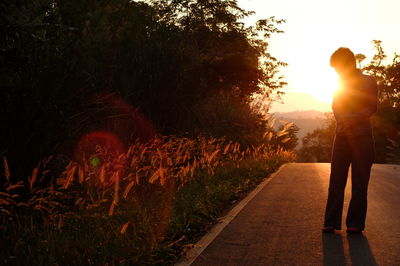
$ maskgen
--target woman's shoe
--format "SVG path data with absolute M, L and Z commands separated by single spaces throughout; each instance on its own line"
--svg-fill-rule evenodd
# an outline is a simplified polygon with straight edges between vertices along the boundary
M 350 234 L 358 234 L 362 233 L 363 230 L 359 228 L 355 227 L 350 227 L 348 228 L 347 228 L 346 232 Z
M 327 233 L 333 233 L 335 229 L 334 228 L 333 226 L 327 226 L 322 228 L 322 232 Z

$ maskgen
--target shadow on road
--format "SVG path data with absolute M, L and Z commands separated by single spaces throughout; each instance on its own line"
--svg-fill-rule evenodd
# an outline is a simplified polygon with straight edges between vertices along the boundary
M 354 266 L 355 265 L 367 265 L 375 266 L 379 265 L 377 264 L 373 255 L 370 248 L 367 238 L 363 235 L 348 235 L 347 238 L 349 245 L 349 249 L 351 260 Z
M 346 261 L 345 256 L 343 245 L 343 238 L 342 234 L 322 234 L 323 248 L 323 266 L 337 266 L 346 265 Z M 378 265 L 375 260 L 370 248 L 367 238 L 363 235 L 347 235 L 346 239 L 348 240 L 350 258 L 352 265 L 369 265 L 374 266 Z
M 343 245 L 342 235 L 338 234 L 324 234 L 323 232 L 322 236 L 323 246 L 323 265 L 326 266 L 339 266 L 346 265 L 345 260 Z

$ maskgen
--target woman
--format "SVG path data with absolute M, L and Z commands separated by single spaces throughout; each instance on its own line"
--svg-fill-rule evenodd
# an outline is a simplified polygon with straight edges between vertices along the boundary
M 374 159 L 374 144 L 371 125 L 370 118 L 377 110 L 377 83 L 373 77 L 363 74 L 360 70 L 356 68 L 356 60 L 354 54 L 350 49 L 341 47 L 332 54 L 330 61 L 331 66 L 335 69 L 339 76 L 341 83 L 341 87 L 334 97 L 332 105 L 333 112 L 336 120 L 336 132 L 332 151 L 330 179 L 323 231 L 327 233 L 333 232 L 341 229 L 341 225 L 344 195 L 347 179 L 349 167 L 351 164 L 352 195 L 346 218 L 347 233 L 361 233 L 365 227 L 365 221 L 367 210 L 367 192 L 371 169 Z

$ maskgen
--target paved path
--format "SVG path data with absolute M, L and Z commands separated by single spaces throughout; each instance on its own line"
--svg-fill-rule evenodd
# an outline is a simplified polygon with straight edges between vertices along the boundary
M 348 235 L 342 231 L 336 234 L 321 234 L 328 187 L 330 164 L 300 163 L 292 163 L 284 166 L 281 170 L 238 214 L 204 250 L 191 265 L 339 265 L 400 265 L 400 166 L 388 165 L 374 165 L 371 177 L 369 191 L 369 203 L 366 224 L 366 229 L 364 235 Z M 346 192 L 343 218 L 345 217 L 351 193 L 351 182 L 349 177 Z

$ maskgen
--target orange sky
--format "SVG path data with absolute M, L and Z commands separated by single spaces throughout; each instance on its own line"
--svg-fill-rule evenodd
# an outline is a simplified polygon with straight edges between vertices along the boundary
M 273 16 L 286 19 L 286 23 L 281 27 L 286 33 L 275 35 L 270 41 L 270 50 L 272 55 L 289 64 L 282 72 L 289 84 L 285 90 L 286 95 L 283 99 L 285 104 L 274 104 L 271 110 L 281 112 L 313 109 L 323 111 L 330 111 L 330 101 L 332 92 L 336 87 L 337 76 L 329 64 L 329 59 L 332 52 L 341 46 L 349 47 L 355 53 L 364 53 L 367 57 L 367 61 L 373 54 L 372 40 L 381 40 L 384 49 L 390 60 L 395 52 L 400 53 L 400 17 L 398 13 L 400 9 L 400 0 L 281 0 L 277 1 L 257 0 L 238 0 L 239 6 L 247 10 L 257 11 L 255 15 L 245 21 L 251 23 L 259 19 Z

